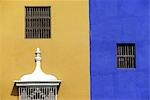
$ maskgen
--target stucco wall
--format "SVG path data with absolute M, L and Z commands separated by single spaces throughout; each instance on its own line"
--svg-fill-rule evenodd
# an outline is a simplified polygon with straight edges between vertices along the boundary
M 45 72 L 50 74 L 54 74 L 57 78 L 63 80 L 59 91 L 58 100 L 87 100 L 90 98 L 89 83 L 89 43 L 88 8 L 88 0 L 79 1 L 71 0 L 73 1 L 65 0 L 51 0 L 53 1 L 47 0 L 2 0 L 0 3 L 0 56 L 1 54 L 0 61 L 0 92 L 0 100 L 18 100 L 16 96 L 11 96 L 11 92 L 13 87 L 13 80 L 19 79 L 23 74 L 31 73 L 34 69 L 35 66 L 34 57 L 35 50 L 38 46 L 41 50 L 42 60 L 42 68 Z M 41 5 L 39 6 L 50 5 L 51 7 L 51 29 L 52 39 L 24 39 L 25 31 L 25 6 L 29 6 L 34 6 Z
M 149 96 L 149 40 L 149 14 L 149 7 L 148 0 L 90 0 L 90 16 L 91 48 L 91 85 L 91 99 L 94 100 L 148 100 Z M 131 43 L 135 43 L 136 47 L 136 69 L 117 69 L 116 60 L 116 43 Z

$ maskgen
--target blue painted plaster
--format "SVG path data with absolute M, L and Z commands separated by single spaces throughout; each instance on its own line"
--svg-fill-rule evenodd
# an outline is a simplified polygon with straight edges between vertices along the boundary
M 91 100 L 149 100 L 150 94 L 150 81 L 149 83 L 150 77 L 149 78 L 150 65 L 149 57 L 150 51 L 149 52 L 150 43 L 149 33 L 150 31 L 150 6 L 148 0 L 90 0 L 89 4 L 90 20 L 90 61 L 91 95 Z M 129 43 L 135 43 L 136 47 L 136 69 L 116 69 L 116 43 Z

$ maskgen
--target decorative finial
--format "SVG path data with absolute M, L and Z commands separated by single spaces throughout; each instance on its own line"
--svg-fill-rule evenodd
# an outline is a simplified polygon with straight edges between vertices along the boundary
M 49 74 L 49 75 L 44 73 L 41 68 L 41 59 L 40 55 L 41 53 L 39 48 L 37 48 L 35 54 L 35 71 L 34 69 L 33 73 L 25 75 L 21 77 L 21 81 L 33 81 L 31 82 L 36 81 L 47 81 L 56 80 L 58 79 L 54 76 Z
M 35 60 L 36 62 L 41 60 L 40 54 L 41 52 L 40 53 L 40 48 L 37 48 L 35 53 L 36 57 L 35 55 Z

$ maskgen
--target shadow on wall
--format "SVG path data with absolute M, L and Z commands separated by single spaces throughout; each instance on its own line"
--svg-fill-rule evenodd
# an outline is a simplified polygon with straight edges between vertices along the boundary
M 17 88 L 16 83 L 14 83 L 11 93 L 12 96 L 19 96 L 18 90 L 18 86 Z

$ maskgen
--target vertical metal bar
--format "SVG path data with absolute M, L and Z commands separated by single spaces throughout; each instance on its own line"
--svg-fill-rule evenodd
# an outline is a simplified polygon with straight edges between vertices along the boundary
M 30 100 L 30 87 L 28 87 L 28 100 Z
M 129 49 L 128 51 L 129 47 L 128 45 L 127 48 L 127 66 L 129 69 Z
M 120 67 L 119 61 L 119 57 L 117 57 L 117 67 Z
M 29 33 L 30 37 L 31 39 L 32 37 L 32 32 L 33 34 L 32 29 L 30 29 L 30 35 Z
M 44 38 L 46 37 L 45 31 L 45 27 L 43 30 Z
M 43 100 L 46 100 L 47 96 L 46 91 L 47 87 L 45 87 L 44 91 L 45 97 L 45 99 Z
M 22 100 L 22 88 L 20 86 L 20 100 Z
M 126 46 L 124 46 L 124 50 L 125 54 L 123 55 L 126 55 Z
M 126 57 L 127 62 L 126 60 L 127 64 L 127 68 L 129 68 L 128 63 L 128 57 Z
M 51 88 L 50 86 L 50 92 L 49 90 L 50 96 L 51 99 L 49 100 L 52 100 Z
M 36 12 L 35 16 L 37 19 L 38 13 L 38 9 L 36 8 L 35 14 Z
M 23 90 L 24 92 L 24 88 L 22 88 L 22 99 L 25 100 L 25 96 Z
M 41 31 L 41 19 L 39 19 L 39 28 Z
M 125 66 L 127 69 L 127 59 L 126 54 L 127 56 L 126 52 L 126 48 L 127 46 L 125 44 L 124 48 L 125 46 L 124 50 L 125 52 Z
M 28 87 L 26 87 L 27 89 L 27 94 L 26 92 L 27 96 L 27 100 L 29 100 L 28 97 Z
M 41 87 L 41 100 L 43 100 L 43 87 Z
M 45 17 L 45 7 L 43 7 L 43 17 Z
M 49 29 L 47 29 L 47 36 L 49 39 Z
M 35 38 L 36 36 L 35 32 L 34 34 L 34 29 L 32 29 L 32 38 Z
M 52 99 L 53 100 L 53 87 L 51 87 L 51 91 Z
M 133 66 L 133 60 L 131 56 L 131 69 Z
M 128 66 L 130 69 L 130 57 L 128 59 L 129 61 L 128 64 L 129 62 Z
M 48 17 L 48 7 L 46 7 L 45 10 L 45 16 Z
M 26 100 L 26 88 L 24 86 L 24 93 L 23 91 L 24 95 L 24 100 Z
M 19 87 L 19 100 L 21 100 L 21 89 L 20 88 L 22 87 Z
M 25 34 L 25 38 L 27 38 L 28 31 L 26 27 Z
M 121 57 L 119 57 L 119 69 L 121 66 Z
M 43 16 L 42 13 L 43 15 L 42 8 L 40 8 L 41 13 L 41 17 Z
M 120 48 L 121 47 L 117 46 L 117 55 L 120 55 Z
M 27 7 L 28 11 L 27 9 L 28 13 L 28 17 L 30 17 L 30 8 Z
M 39 12 L 40 18 L 42 14 L 40 13 L 42 13 L 41 8 L 37 8 L 39 9 Z
M 125 46 L 123 46 L 123 55 L 125 55 Z
M 33 24 L 32 18 L 30 18 L 30 27 L 32 30 L 32 22 Z
M 46 29 L 47 39 L 49 37 L 48 30 L 49 29 Z
M 43 8 L 41 6 L 41 17 L 43 17 Z
M 33 7 L 33 19 L 35 16 L 35 7 Z
M 35 85 L 34 87 L 35 91 L 34 93 L 35 93 L 34 95 L 34 99 L 36 100 L 37 96 L 36 98 L 37 94 L 37 90 Z
M 48 31 L 49 39 L 51 37 L 51 33 L 49 28 Z
M 125 68 L 125 57 L 123 57 L 123 68 Z
M 123 50 L 122 46 L 120 46 L 120 67 L 122 67 L 123 63 L 122 65 L 122 60 Z
M 55 100 L 57 100 L 57 85 L 55 88 Z
M 37 6 L 37 16 L 39 19 L 40 15 L 39 8 Z
M 120 55 L 122 55 L 122 47 L 120 45 Z
M 35 96 L 36 100 L 39 99 L 37 97 L 38 93 L 38 89 L 35 85 L 36 93 L 35 91 Z
M 28 28 L 32 27 L 31 26 L 31 22 L 29 17 L 28 19 Z
M 125 54 L 124 53 L 123 46 L 121 46 L 122 50 L 122 54 L 121 55 Z
M 30 8 L 30 19 L 32 16 L 32 8 Z
M 45 91 L 46 87 L 44 87 L 43 92 L 44 96 L 43 100 L 47 99 L 46 98 L 46 96 Z
M 133 57 L 134 53 L 134 49 L 132 45 L 131 48 L 132 46 L 132 67 L 134 67 L 134 61 Z
M 128 46 L 126 46 L 126 55 L 128 55 L 127 48 L 128 50 Z
M 47 97 L 46 92 L 46 88 L 47 88 L 46 86 L 44 91 L 45 97 L 45 99 L 43 100 L 46 100 Z
M 47 13 L 48 10 L 48 7 L 46 7 L 45 10 L 45 17 L 49 16 L 48 15 L 48 11 Z
M 53 87 L 53 99 L 55 100 L 55 87 Z
M 46 94 L 45 96 L 44 90 L 45 92 L 45 87 L 42 87 L 42 93 L 43 95 L 42 100 L 45 100 Z
M 34 7 L 34 18 L 36 18 L 36 7 Z
M 132 56 L 132 68 L 134 68 L 134 58 Z
M 129 55 L 129 46 L 127 46 L 127 55 Z
M 34 16 L 34 6 L 32 9 L 32 19 Z
M 53 99 L 51 100 L 54 100 L 54 87 L 52 87 L 52 97 Z
M 44 15 L 42 16 L 46 17 L 46 7 L 43 7 L 44 13 L 43 11 Z
M 52 100 L 53 100 L 53 87 L 51 87 L 51 92 Z
M 134 51 L 133 49 L 133 45 L 132 47 L 132 56 Z
M 50 87 L 48 88 L 49 92 L 49 99 L 51 100 L 50 91 Z
M 27 86 L 26 88 L 26 100 L 27 100 Z
M 46 26 L 45 26 L 47 30 L 48 28 L 48 19 L 46 19 Z

